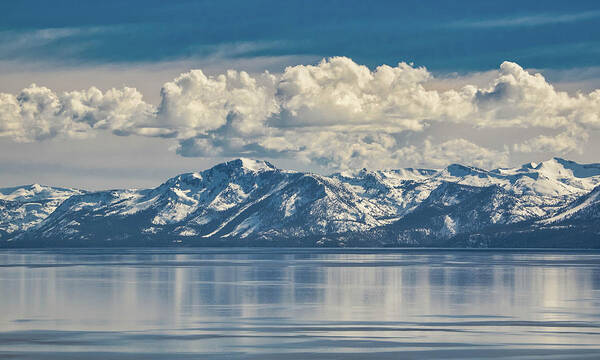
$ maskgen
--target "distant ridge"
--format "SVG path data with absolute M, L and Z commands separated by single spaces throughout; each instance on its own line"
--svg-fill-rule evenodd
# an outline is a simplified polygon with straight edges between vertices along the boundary
M 278 169 L 270 162 L 241 158 L 219 164 L 203 171 L 178 175 L 151 189 L 129 189 L 92 192 L 35 185 L 0 189 L 0 246 L 320 246 L 370 246 L 545 247 L 600 247 L 600 164 L 582 164 L 558 158 L 538 163 L 529 163 L 520 167 L 486 170 L 459 164 L 452 164 L 440 170 L 416 169 L 346 171 L 328 176 Z

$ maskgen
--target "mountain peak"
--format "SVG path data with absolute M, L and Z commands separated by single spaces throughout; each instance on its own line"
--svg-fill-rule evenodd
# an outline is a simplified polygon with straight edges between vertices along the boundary
M 235 159 L 227 162 L 224 164 L 229 167 L 244 169 L 253 172 L 259 172 L 276 170 L 275 166 L 268 162 L 263 160 L 258 160 L 247 158 L 240 157 L 242 158 Z
M 80 190 L 48 186 L 35 183 L 34 184 L 5 188 L 0 188 L 0 199 L 4 200 L 17 201 L 49 200 L 54 199 L 63 199 L 75 194 L 81 193 Z
M 539 163 L 534 169 L 539 170 L 557 175 L 566 176 L 571 175 L 577 178 L 585 178 L 600 175 L 600 164 L 580 164 L 576 162 L 557 157 L 553 157 L 552 159 Z
M 278 170 L 275 166 L 266 161 L 242 158 L 232 160 L 217 164 L 210 168 L 199 172 L 193 172 L 180 174 L 168 180 L 160 186 L 166 185 L 167 187 L 178 186 L 185 184 L 195 187 L 202 186 L 202 182 L 215 176 L 236 177 L 234 178 L 243 177 L 250 175 L 259 175 L 257 174 Z
M 463 177 L 469 175 L 479 175 L 486 172 L 484 170 L 469 166 L 454 163 L 446 167 L 446 171 L 447 171 L 449 175 L 456 177 Z
M 158 243 L 170 244 L 174 242 L 198 245 L 227 244 L 230 239 L 232 245 L 312 244 L 313 239 L 324 236 L 343 245 L 358 244 L 371 246 L 405 244 L 424 246 L 447 244 L 451 236 L 455 242 L 473 236 L 483 236 L 489 231 L 519 231 L 533 222 L 539 226 L 548 226 L 543 222 L 534 222 L 550 218 L 564 226 L 569 221 L 578 221 L 577 226 L 584 224 L 597 233 L 600 192 L 600 175 L 600 164 L 584 165 L 558 158 L 516 169 L 500 169 L 489 171 L 471 166 L 452 164 L 441 170 L 406 169 L 370 171 L 366 169 L 325 176 L 295 171 L 279 170 L 266 161 L 238 158 L 198 172 L 181 174 L 152 189 L 110 190 L 94 192 L 54 188 L 35 184 L 0 190 L 0 247 L 5 239 L 31 242 L 37 245 L 56 240 L 56 244 L 101 244 L 108 239 L 118 241 L 118 245 Z

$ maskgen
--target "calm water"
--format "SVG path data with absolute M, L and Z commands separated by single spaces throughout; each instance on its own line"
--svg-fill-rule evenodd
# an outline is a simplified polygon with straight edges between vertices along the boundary
M 0 358 L 21 359 L 379 359 L 418 359 L 513 358 L 517 359 L 600 358 L 600 252 L 385 250 L 190 249 L 88 249 L 84 250 L 0 251 Z

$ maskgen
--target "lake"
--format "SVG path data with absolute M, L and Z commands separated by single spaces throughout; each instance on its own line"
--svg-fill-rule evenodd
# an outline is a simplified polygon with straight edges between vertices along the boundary
M 526 359 L 600 359 L 600 252 L 587 251 L 374 249 L 234 249 L 178 248 L 174 249 L 97 249 L 3 250 L 0 254 L 0 358 L 21 359 L 330 359 L 468 359 L 503 358 Z

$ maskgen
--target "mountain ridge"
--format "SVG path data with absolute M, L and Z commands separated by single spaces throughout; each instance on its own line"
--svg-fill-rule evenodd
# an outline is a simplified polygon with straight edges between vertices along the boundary
M 502 238 L 514 246 L 514 234 L 561 233 L 583 234 L 586 246 L 595 247 L 600 243 L 600 232 L 595 231 L 600 185 L 600 164 L 582 164 L 558 158 L 519 167 L 487 170 L 455 163 L 439 170 L 410 168 L 400 169 L 347 171 L 326 176 L 313 173 L 279 169 L 269 162 L 243 158 L 218 164 L 206 170 L 177 175 L 151 189 L 119 189 L 92 191 L 34 185 L 0 189 L 0 246 L 136 246 L 140 245 L 247 246 L 502 246 Z M 526 246 L 529 242 L 525 238 L 518 245 Z

